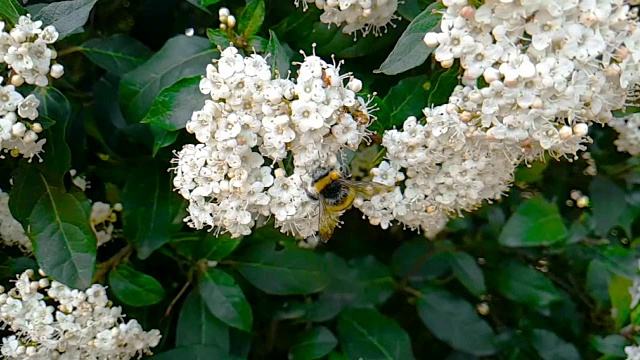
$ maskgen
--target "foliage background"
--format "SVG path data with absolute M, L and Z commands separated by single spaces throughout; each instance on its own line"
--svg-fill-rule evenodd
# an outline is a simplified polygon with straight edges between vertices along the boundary
M 446 230 L 433 241 L 395 226 L 387 232 L 371 226 L 353 209 L 344 216 L 345 224 L 328 243 L 313 250 L 300 249 L 292 239 L 267 226 L 240 240 L 192 230 L 183 224 L 185 202 L 172 190 L 170 164 L 173 152 L 193 137 L 182 130 L 192 111 L 200 107 L 205 97 L 197 89 L 205 67 L 230 40 L 247 51 L 272 52 L 271 60 L 284 74 L 290 62 L 303 59 L 297 50 L 314 51 L 324 58 L 346 59 L 342 69 L 353 72 L 364 83 L 366 93 L 377 92 L 378 120 L 371 128 L 381 134 L 427 106 L 444 104 L 457 81 L 458 68 L 443 70 L 430 61 L 428 48 L 420 42 L 424 33 L 439 25 L 428 1 L 406 0 L 398 11 L 403 17 L 380 38 L 370 36 L 356 40 L 319 22 L 315 7 L 304 13 L 289 1 L 144 0 L 79 0 L 53 3 L 29 0 L 27 10 L 33 14 L 54 6 L 39 16 L 70 32 L 56 47 L 67 74 L 41 93 L 41 122 L 50 119 L 43 164 L 29 163 L 8 157 L 0 162 L 0 189 L 11 189 L 10 209 L 26 229 L 35 247 L 35 259 L 22 256 L 17 249 L 6 248 L 0 255 L 0 274 L 5 285 L 22 269 L 39 267 L 67 285 L 83 288 L 96 281 L 108 284 L 111 298 L 146 329 L 159 328 L 164 336 L 154 358 L 321 359 L 565 359 L 624 358 L 624 346 L 634 344 L 640 309 L 631 307 L 630 287 L 638 276 L 638 229 L 640 168 L 638 160 L 616 152 L 611 129 L 593 129 L 590 151 L 598 166 L 598 176 L 584 175 L 587 162 L 549 159 L 518 170 L 514 187 L 503 199 L 450 222 Z M 119 237 L 98 252 L 88 224 L 89 199 L 123 203 Z M 218 29 L 217 8 L 227 6 L 238 19 L 239 37 L 228 38 Z M 0 0 L 0 16 L 9 22 L 24 10 L 15 0 Z M 86 195 L 73 186 L 67 171 L 74 167 L 92 183 Z M 578 208 L 568 197 L 573 189 L 590 196 L 590 207 Z M 52 225 L 79 229 L 70 239 L 50 230 Z M 183 35 L 190 27 L 196 31 L 194 36 Z

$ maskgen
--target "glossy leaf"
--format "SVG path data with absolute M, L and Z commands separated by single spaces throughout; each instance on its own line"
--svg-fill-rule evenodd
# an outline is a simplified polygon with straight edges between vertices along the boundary
M 148 60 L 152 54 L 151 50 L 137 40 L 122 34 L 117 34 L 106 38 L 96 38 L 88 40 L 81 45 L 82 52 L 96 65 L 118 76 L 123 76 L 124 74 L 133 70 Z
M 461 252 L 456 252 L 451 254 L 451 265 L 453 272 L 461 283 L 475 296 L 480 296 L 486 293 L 486 289 L 483 271 L 478 265 L 475 259 L 467 253 Z
M 182 225 L 182 219 L 176 217 L 183 211 L 184 205 L 183 199 L 173 192 L 173 185 L 169 175 L 165 169 L 145 166 L 137 166 L 131 170 L 124 187 L 122 195 L 123 213 L 122 211 L 123 231 L 127 239 L 136 245 L 139 257 L 144 260 L 155 250 L 159 248 L 170 240 L 173 233 L 177 231 Z M 144 182 L 138 181 L 145 178 Z
M 265 14 L 265 5 L 264 0 L 251 0 L 246 6 L 241 13 L 238 19 L 238 32 L 246 38 L 256 34 L 259 30 L 264 20 Z
M 392 269 L 394 274 L 402 278 L 406 278 L 410 281 L 418 283 L 425 281 L 435 280 L 440 276 L 450 273 L 451 269 L 451 263 L 449 253 L 437 253 L 430 242 L 424 238 L 419 240 L 409 241 L 404 243 L 396 249 L 392 257 Z
M 409 360 L 414 359 L 411 348 L 410 340 L 407 334 L 397 323 L 392 320 L 387 318 L 375 310 L 362 308 L 364 309 L 349 309 L 342 311 L 338 319 L 337 330 L 341 348 L 344 352 L 351 360 L 365 359 L 383 359 L 387 360 L 404 359 Z
M 229 326 L 246 331 L 250 331 L 253 323 L 253 316 L 251 308 L 241 289 L 235 282 L 231 276 L 220 270 L 213 268 L 204 273 L 201 281 L 199 285 L 199 291 L 206 305 L 211 313 L 217 318 Z
M 495 334 L 491 328 L 478 314 L 473 306 L 465 300 L 452 294 L 445 290 L 429 286 L 421 289 L 417 304 L 418 314 L 424 323 L 435 337 L 448 344 L 455 349 L 467 353 L 479 356 L 491 355 L 497 352 Z
M 500 235 L 498 240 L 502 245 L 510 247 L 522 247 L 545 246 L 563 242 L 567 239 L 568 233 L 560 215 L 557 206 L 548 202 L 543 197 L 535 197 L 524 202 L 509 219 L 505 225 Z
M 6 22 L 10 25 L 17 23 L 20 16 L 26 14 L 27 12 L 20 4 L 18 0 L 6 0 L 4 1 L 0 1 L 0 19 Z
M 232 40 L 226 32 L 219 29 L 207 29 L 206 33 L 208 38 L 211 42 L 213 44 L 217 46 L 221 46 L 223 49 L 229 47 Z
M 609 296 L 611 300 L 612 310 L 611 308 L 612 317 L 615 323 L 615 328 L 620 329 L 629 322 L 629 316 L 631 312 L 630 307 L 632 300 L 629 290 L 633 284 L 633 281 L 619 276 L 614 276 L 609 285 Z
M 211 14 L 211 13 L 207 8 L 208 6 L 213 5 L 219 2 L 221 0 L 185 0 L 188 2 L 208 13 Z
M 218 50 L 213 48 L 208 40 L 197 36 L 189 37 L 180 35 L 168 40 L 163 47 L 145 63 L 123 76 L 120 85 L 120 99 L 125 116 L 129 122 L 139 122 L 149 110 L 156 96 L 165 88 L 185 77 L 198 76 L 204 74 L 206 66 L 213 58 L 217 56 Z
M 171 350 L 156 354 L 150 359 L 157 360 L 179 360 L 183 359 L 194 360 L 209 360 L 214 359 L 237 360 L 244 359 L 241 357 L 230 354 L 226 351 L 215 346 L 195 345 L 189 345 L 185 346 L 181 346 Z
M 165 295 L 162 285 L 154 278 L 141 272 L 135 270 L 127 264 L 121 264 L 109 273 L 109 283 L 111 291 L 124 303 L 133 306 L 146 306 L 155 304 L 161 301 Z
M 269 41 L 267 47 L 267 51 L 270 55 L 267 59 L 268 64 L 271 66 L 272 72 L 274 74 L 278 73 L 281 77 L 285 77 L 288 72 L 290 68 L 291 62 L 291 58 L 289 53 L 285 47 L 281 44 L 275 32 L 269 29 Z
M 143 118 L 141 122 L 151 124 L 167 131 L 173 131 L 183 129 L 194 111 L 201 109 L 206 98 L 200 91 L 199 84 L 202 76 L 195 76 L 193 77 L 183 78 L 174 84 L 162 90 L 159 95 L 155 98 L 147 115 Z
M 273 243 L 262 242 L 238 251 L 234 261 L 236 269 L 252 284 L 268 294 L 281 295 L 308 294 L 320 291 L 328 285 L 329 281 L 323 261 L 317 253 L 297 248 L 287 248 L 277 251 Z
M 337 346 L 338 342 L 336 338 L 328 328 L 321 326 L 312 329 L 298 337 L 290 349 L 289 359 L 294 360 L 312 360 L 322 358 L 328 354 Z
M 531 334 L 530 341 L 533 346 L 543 360 L 578 360 L 582 359 L 576 347 L 572 344 L 565 341 L 551 331 L 543 329 L 534 329 Z
M 396 44 L 392 51 L 376 72 L 380 72 L 389 75 L 395 75 L 419 66 L 424 62 L 434 49 L 427 46 L 423 40 L 426 33 L 432 31 L 437 31 L 441 20 L 441 13 L 434 11 L 439 2 L 435 2 L 428 7 L 413 19 Z
M 169 131 L 162 128 L 156 125 L 151 125 L 150 129 L 153 136 L 153 140 L 152 155 L 154 158 L 160 149 L 171 145 L 177 140 L 179 133 L 176 131 Z
M 87 199 L 79 200 L 80 196 L 73 196 L 57 188 L 52 187 L 46 180 L 43 175 L 39 174 L 39 181 L 41 181 L 44 192 L 36 203 L 29 217 L 29 223 L 30 229 L 29 236 L 34 244 L 34 251 L 40 267 L 44 270 L 46 274 L 67 285 L 75 288 L 84 289 L 91 284 L 95 265 L 96 257 L 97 240 L 89 225 L 89 209 L 90 205 Z
M 621 358 L 625 358 L 626 356 L 624 348 L 627 344 L 627 340 L 621 335 L 617 334 L 613 334 L 605 337 L 598 336 L 591 338 L 590 342 L 593 347 L 600 352 L 604 354 L 609 355 L 615 356 Z
M 427 102 L 429 106 L 436 106 L 448 103 L 450 95 L 451 95 L 455 87 L 459 84 L 460 68 L 457 63 L 438 76 L 429 94 Z
M 507 298 L 517 303 L 536 308 L 542 313 L 547 315 L 550 313 L 549 306 L 554 302 L 560 301 L 562 297 L 551 281 L 541 273 L 525 265 L 515 261 L 509 261 L 499 267 L 496 279 L 498 292 Z
M 371 125 L 370 129 L 375 131 L 379 134 L 394 127 L 401 127 L 408 116 L 416 115 L 421 113 L 423 108 L 427 105 L 427 92 L 424 86 L 427 81 L 427 77 L 423 75 L 407 78 L 400 81 L 397 85 L 393 86 L 383 101 L 384 106 L 379 116 L 378 120 Z
M 87 22 L 90 13 L 97 0 L 75 0 L 71 1 L 61 1 L 52 3 L 41 9 L 38 13 L 34 15 L 34 20 L 41 20 L 44 25 L 53 25 L 59 34 L 59 40 L 78 30 Z
M 195 345 L 215 346 L 226 351 L 230 350 L 229 335 L 229 327 L 224 323 L 211 314 L 202 296 L 196 290 L 192 290 L 187 296 L 181 307 L 177 325 L 176 340 L 176 346 Z
M 593 216 L 596 226 L 596 232 L 601 235 L 605 234 L 613 227 L 617 225 L 625 212 L 628 211 L 626 204 L 625 192 L 614 182 L 602 176 L 596 176 L 591 183 L 589 190 L 590 198 L 593 209 Z

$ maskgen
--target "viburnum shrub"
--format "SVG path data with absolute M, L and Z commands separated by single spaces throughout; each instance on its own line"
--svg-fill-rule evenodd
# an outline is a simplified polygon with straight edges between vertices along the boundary
M 0 357 L 4 359 L 350 359 L 640 359 L 640 93 L 640 2 L 616 0 L 442 0 L 244 0 L 68 0 L 0 0 L 0 263 Z

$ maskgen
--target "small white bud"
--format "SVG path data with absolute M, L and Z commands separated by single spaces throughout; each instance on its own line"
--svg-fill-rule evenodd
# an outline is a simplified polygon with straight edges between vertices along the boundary
M 589 197 L 587 196 L 581 196 L 576 202 L 576 203 L 579 208 L 583 208 L 589 206 Z
M 12 135 L 16 137 L 23 137 L 26 131 L 26 126 L 21 122 L 16 122 L 12 127 Z
M 362 83 L 359 79 L 353 78 L 349 81 L 348 86 L 348 88 L 354 92 L 357 93 L 361 91 L 362 89 Z
M 439 45 L 439 42 L 437 38 L 437 33 L 433 32 L 430 32 L 426 33 L 423 39 L 423 40 L 427 46 L 431 47 L 435 47 Z
M 17 74 L 16 74 L 11 77 L 11 84 L 17 87 L 22 86 L 20 85 L 24 84 L 24 78 L 21 76 Z
M 38 271 L 39 275 L 44 277 L 45 275 L 46 277 L 46 273 L 42 270 L 44 269 L 39 269 Z
M 219 26 L 220 30 L 226 31 L 227 29 L 227 25 L 223 23 L 222 22 Z
M 572 131 L 570 127 L 568 126 L 562 126 L 559 131 L 559 134 L 562 139 L 565 140 L 572 136 Z
M 230 15 L 230 11 L 229 9 L 225 7 L 221 7 L 219 10 L 219 17 L 228 17 Z
M 195 32 L 194 28 L 188 28 L 186 29 L 185 30 L 185 35 L 189 37 L 193 36 Z
M 483 75 L 484 79 L 487 83 L 491 83 L 500 79 L 500 73 L 498 69 L 492 67 L 488 67 L 484 72 Z
M 286 177 L 286 172 L 285 170 L 281 168 L 278 168 L 274 170 L 274 174 L 276 178 Z
M 581 136 L 579 137 L 585 136 L 588 134 L 589 126 L 585 123 L 578 123 L 573 126 L 573 132 L 574 132 L 576 136 Z
M 235 27 L 236 23 L 236 19 L 235 16 L 231 15 L 230 15 L 227 20 L 227 25 L 231 28 Z
M 27 130 L 23 138 L 23 141 L 26 143 L 30 143 L 35 142 L 38 138 L 37 134 L 33 131 L 31 130 Z
M 120 203 L 116 203 L 115 205 L 114 203 L 113 210 L 117 212 L 121 212 L 123 209 L 123 205 Z
M 64 67 L 60 64 L 53 64 L 51 67 L 50 75 L 54 78 L 57 79 L 61 77 L 64 73 Z
M 50 283 L 48 279 L 47 278 L 43 278 L 38 281 L 40 288 L 45 288 L 49 287 Z
M 36 133 L 38 133 L 42 132 L 43 129 L 40 123 L 34 123 L 32 126 L 32 130 Z

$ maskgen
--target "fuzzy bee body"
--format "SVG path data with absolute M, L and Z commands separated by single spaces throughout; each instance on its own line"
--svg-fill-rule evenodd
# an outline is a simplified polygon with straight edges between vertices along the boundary
M 318 232 L 322 241 L 327 242 L 340 222 L 339 218 L 343 213 L 351 207 L 357 196 L 367 199 L 375 195 L 389 190 L 393 187 L 371 182 L 346 180 L 339 171 L 323 168 L 318 168 L 312 176 L 313 186 L 314 193 L 308 192 L 309 197 L 319 201 L 320 207 Z

